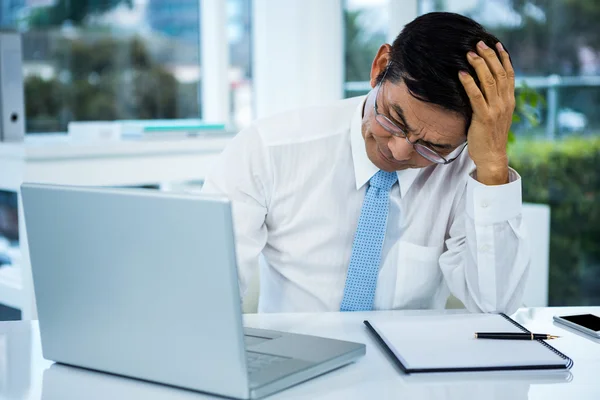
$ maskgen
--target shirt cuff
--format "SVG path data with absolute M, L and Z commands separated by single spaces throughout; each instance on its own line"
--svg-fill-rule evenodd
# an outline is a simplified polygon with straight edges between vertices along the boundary
M 467 194 L 466 201 L 467 213 L 475 222 L 475 224 L 493 224 L 507 221 L 520 215 L 522 208 L 522 197 L 521 178 L 517 172 L 509 167 L 509 183 L 503 185 L 487 186 L 476 180 L 476 169 L 469 174 L 467 185 Z

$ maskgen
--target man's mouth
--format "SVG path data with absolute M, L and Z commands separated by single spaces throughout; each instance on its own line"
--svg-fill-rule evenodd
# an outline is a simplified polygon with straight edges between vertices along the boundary
M 399 162 L 392 157 L 388 157 L 380 148 L 376 143 L 376 147 L 381 156 L 385 159 L 383 160 L 389 161 L 387 162 L 398 164 Z

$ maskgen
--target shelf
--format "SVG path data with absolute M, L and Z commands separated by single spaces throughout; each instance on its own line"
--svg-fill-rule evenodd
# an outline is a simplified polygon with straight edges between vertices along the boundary
M 25 142 L 13 143 L 0 143 L 0 159 L 9 160 L 47 161 L 89 158 L 106 158 L 110 159 L 137 156 L 187 154 L 220 153 L 235 134 L 229 132 L 223 132 L 218 134 L 184 138 L 178 138 L 115 140 L 92 141 L 74 140 L 68 137 L 60 137 L 40 135 L 26 138 Z
M 5 266 L 0 268 L 0 303 L 13 308 L 22 309 L 22 298 L 23 294 L 22 287 L 21 269 L 13 266 Z

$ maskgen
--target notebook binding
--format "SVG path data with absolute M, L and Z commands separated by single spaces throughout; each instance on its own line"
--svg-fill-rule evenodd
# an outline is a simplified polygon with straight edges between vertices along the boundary
M 567 369 L 570 369 L 574 363 L 572 359 L 564 354 L 545 341 L 537 339 L 537 342 L 541 344 L 562 358 L 568 361 L 567 365 Z M 504 313 L 500 313 L 500 315 L 524 332 L 531 333 L 530 331 L 513 319 Z

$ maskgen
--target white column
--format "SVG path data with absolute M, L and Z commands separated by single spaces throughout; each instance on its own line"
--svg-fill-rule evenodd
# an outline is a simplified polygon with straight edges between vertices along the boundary
M 343 98 L 343 55 L 344 51 L 343 24 L 343 13 L 341 0 L 254 0 L 252 13 L 253 23 L 253 80 L 256 116 L 259 118 L 286 110 L 326 103 Z
M 418 0 L 388 0 L 389 23 L 388 32 L 388 43 L 392 43 L 397 36 L 401 31 L 405 25 L 415 19 L 418 15 Z
M 554 140 L 557 133 L 557 115 L 559 104 L 558 95 L 558 91 L 560 87 L 561 77 L 555 74 L 553 74 L 548 77 L 547 102 L 546 100 L 548 113 L 547 116 L 546 135 L 546 139 L 550 140 Z
M 202 114 L 202 119 L 207 122 L 222 123 L 228 123 L 230 118 L 230 94 L 228 77 L 229 65 L 228 53 L 229 49 L 227 31 L 227 17 L 226 0 L 200 0 L 200 32 L 202 84 L 201 94 Z

